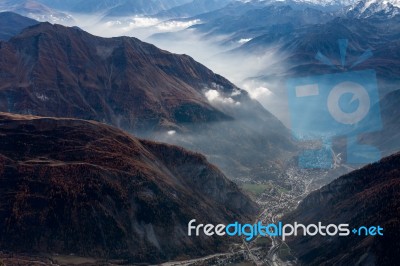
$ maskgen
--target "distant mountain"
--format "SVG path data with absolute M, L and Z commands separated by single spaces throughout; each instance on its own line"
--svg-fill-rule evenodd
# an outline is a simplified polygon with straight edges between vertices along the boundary
M 143 14 L 152 15 L 157 13 L 163 10 L 166 10 L 175 6 L 179 5 L 183 1 L 171 0 L 173 1 L 165 0 L 126 0 L 128 1 L 123 1 L 118 5 L 112 8 L 107 12 L 107 16 L 112 17 L 118 17 L 131 15 L 136 14 Z M 87 1 L 84 2 L 87 4 Z M 77 7 L 79 8 L 79 4 Z
M 206 34 L 212 39 L 213 36 L 225 36 L 222 41 L 236 43 L 241 39 L 251 39 L 266 33 L 296 27 L 312 24 L 321 24 L 329 21 L 334 18 L 333 14 L 310 7 L 303 8 L 298 6 L 280 3 L 276 4 L 267 5 L 263 2 L 259 3 L 240 3 L 236 2 L 218 10 L 197 16 L 193 18 L 199 19 L 203 22 L 193 26 L 189 29 L 195 29 L 198 33 Z
M 172 9 L 164 10 L 157 14 L 158 17 L 166 17 L 175 18 L 190 17 L 198 15 L 203 13 L 207 13 L 211 11 L 219 9 L 225 6 L 233 0 L 193 0 L 191 2 L 171 8 Z
M 61 0 L 36 0 L 36 1 L 49 7 L 52 8 L 59 10 L 68 11 L 73 7 L 80 3 L 82 3 L 82 0 L 67 0 L 69 1 Z M 104 3 L 108 2 L 110 3 L 115 2 L 112 0 L 105 0 L 101 1 L 98 1 L 98 3 Z
M 380 16 L 376 14 L 367 18 L 350 17 L 340 11 L 324 10 L 288 1 L 251 1 L 246 3 L 240 2 L 235 2 L 215 11 L 199 15 L 192 18 L 199 19 L 203 22 L 189 28 L 184 34 L 201 36 L 201 40 L 213 41 L 217 40 L 222 47 L 240 47 L 228 52 L 217 55 L 210 55 L 216 62 L 219 57 L 222 63 L 227 58 L 239 58 L 249 56 L 262 58 L 271 54 L 272 60 L 246 77 L 243 82 L 262 84 L 272 92 L 275 102 L 287 104 L 286 83 L 290 78 L 311 76 L 325 74 L 349 72 L 370 69 L 376 71 L 378 79 L 378 87 L 381 98 L 398 88 L 400 73 L 399 39 L 400 35 L 400 16 Z M 164 39 L 179 40 L 180 32 L 153 35 L 150 40 L 161 43 Z M 342 65 L 338 40 L 347 38 L 348 42 L 344 65 Z M 387 142 L 394 145 L 389 148 L 392 152 L 400 150 L 400 145 L 395 142 Z M 327 58 L 328 63 L 319 61 L 315 58 L 318 52 Z M 276 114 L 286 112 L 278 108 L 270 110 Z M 378 137 L 374 143 L 381 141 L 387 139 Z M 373 103 L 377 103 L 381 99 L 373 99 Z M 281 117 L 285 118 L 290 115 L 284 113 Z M 390 155 L 385 147 L 384 154 Z
M 380 17 L 384 19 L 389 17 L 393 17 L 400 14 L 400 1 L 396 0 L 389 1 L 373 0 L 362 0 L 349 7 L 345 11 L 347 16 L 351 17 L 362 18 L 366 18 L 374 16 L 375 17 Z
M 248 54 L 261 56 L 273 50 L 275 58 L 279 58 L 247 79 L 264 83 L 274 94 L 277 100 L 287 101 L 287 96 L 284 94 L 288 79 L 302 77 L 312 77 L 327 74 L 333 74 L 350 73 L 354 71 L 371 70 L 376 71 L 378 83 L 379 98 L 371 99 L 372 104 L 377 104 L 382 98 L 386 98 L 392 92 L 398 89 L 400 70 L 399 38 L 400 34 L 400 16 L 382 19 L 375 16 L 364 19 L 352 18 L 336 18 L 323 24 L 310 24 L 300 27 L 292 26 L 271 28 L 267 33 L 254 38 L 232 52 L 225 55 L 233 57 Z M 384 122 L 382 131 L 360 137 L 363 143 L 379 147 L 385 156 L 400 150 L 400 143 L 396 140 L 397 132 L 396 120 L 392 122 L 392 113 L 398 108 L 395 103 L 388 106 L 381 101 L 381 109 L 386 110 L 382 114 Z M 339 39 L 348 39 L 348 45 L 346 52 L 344 65 L 342 65 L 339 44 Z M 326 57 L 326 61 L 315 59 L 318 52 Z M 335 151 L 344 155 L 346 147 L 342 146 L 340 150 Z
M 5 0 L 0 3 L 0 10 L 5 11 L 11 11 L 38 21 L 47 21 L 52 23 L 67 24 L 71 24 L 74 22 L 73 18 L 69 15 L 65 13 L 52 9 L 45 5 L 37 1 L 31 0 Z
M 157 13 L 163 10 L 167 10 L 176 6 L 184 4 L 191 0 L 115 0 L 107 1 L 85 0 L 74 0 L 69 6 L 65 6 L 61 3 L 57 3 L 56 6 L 72 11 L 80 13 L 102 13 L 107 16 L 114 17 L 121 17 L 133 15 L 152 15 Z M 46 0 L 39 0 L 42 1 L 51 2 Z M 53 5 L 56 3 L 50 4 L 48 5 Z
M 0 249 L 4 252 L 22 253 L 35 255 L 48 254 L 70 254 L 97 259 L 121 259 L 134 263 L 156 263 L 182 256 L 194 257 L 218 252 L 224 249 L 229 238 L 213 237 L 188 237 L 186 224 L 193 219 L 205 223 L 228 223 L 234 221 L 251 221 L 257 212 L 257 205 L 246 196 L 214 166 L 208 163 L 204 156 L 176 147 L 137 139 L 120 130 L 100 123 L 71 119 L 48 118 L 0 113 L 0 200 Z
M 242 39 L 250 39 L 258 37 L 264 34 L 279 32 L 283 30 L 298 29 L 306 25 L 324 24 L 338 17 L 351 19 L 358 18 L 371 18 L 384 20 L 392 18 L 398 14 L 400 9 L 400 4 L 397 0 L 387 1 L 370 0 L 356 1 L 352 0 L 336 1 L 331 1 L 285 0 L 281 1 L 271 0 L 267 1 L 235 1 L 226 5 L 219 9 L 192 17 L 189 19 L 200 19 L 202 23 L 190 27 L 190 30 L 194 29 L 207 36 L 219 36 L 223 43 L 236 42 Z M 334 6 L 338 8 L 327 8 Z
M 34 20 L 17 14 L 12 12 L 1 12 L 0 15 L 0 40 L 1 40 L 5 41 L 9 39 L 13 36 L 19 33 L 25 28 L 40 23 Z
M 285 217 L 284 221 L 308 224 L 320 222 L 324 225 L 345 223 L 350 225 L 350 230 L 363 226 L 381 226 L 384 230 L 384 236 L 357 236 L 352 233 L 349 237 L 309 236 L 301 236 L 288 240 L 288 245 L 303 265 L 394 265 L 398 264 L 400 246 L 397 240 L 400 236 L 399 228 L 400 224 L 400 170 L 400 154 L 398 153 L 383 160 L 341 177 L 330 184 L 312 193 L 303 200 L 295 211 Z
M 276 53 L 281 55 L 282 60 L 277 63 L 287 66 L 285 72 L 280 74 L 282 79 L 293 77 L 332 73 L 343 71 L 352 71 L 364 69 L 374 69 L 378 75 L 380 92 L 382 96 L 396 89 L 400 70 L 399 63 L 400 55 L 396 50 L 400 33 L 400 16 L 383 20 L 372 18 L 364 19 L 337 18 L 324 24 L 307 25 L 301 28 L 293 27 L 281 28 L 259 36 L 242 45 L 236 52 L 261 54 L 272 47 L 276 47 Z M 348 39 L 348 45 L 345 66 L 341 66 L 338 39 Z M 322 63 L 315 58 L 318 51 L 330 60 L 335 67 Z M 372 51 L 372 56 L 352 67 L 362 54 L 368 50 Z M 274 73 L 267 73 L 264 78 L 268 79 L 275 78 Z
M 73 20 L 72 16 L 68 15 L 67 12 L 86 13 L 99 13 L 106 16 L 117 17 L 121 17 L 135 15 L 142 15 L 155 14 L 163 10 L 169 9 L 173 7 L 187 3 L 189 0 L 109 0 L 105 1 L 83 0 L 72 0 L 68 1 L 52 0 L 6 0 L 2 3 L 0 3 L 0 10 L 13 11 L 25 16 L 31 17 L 40 21 L 48 21 L 52 23 L 67 24 L 72 24 Z
M 27 29 L 0 47 L 0 71 L 3 77 L 0 82 L 0 111 L 48 116 L 81 118 L 106 122 L 144 137 L 176 144 L 204 153 L 226 173 L 233 178 L 262 178 L 267 179 L 274 175 L 269 167 L 280 164 L 276 161 L 289 156 L 295 149 L 289 132 L 278 119 L 249 97 L 248 93 L 238 88 L 227 80 L 198 63 L 188 56 L 172 54 L 133 38 L 123 37 L 106 39 L 93 36 L 77 28 L 71 28 L 43 23 Z
M 243 0 L 243 2 L 264 2 L 268 4 L 273 4 L 280 3 L 289 4 L 293 3 L 297 4 L 312 5 L 326 7 L 334 6 L 338 7 L 342 7 L 355 5 L 359 5 L 359 3 L 366 4 L 367 6 L 374 5 L 379 5 L 384 6 L 388 4 L 396 6 L 400 6 L 400 1 L 398 0 L 387 0 L 383 1 L 379 0 L 259 0 L 247 1 Z
M 345 6 L 353 4 L 353 3 L 358 0 L 292 0 L 293 2 L 300 3 L 311 4 L 325 6 Z

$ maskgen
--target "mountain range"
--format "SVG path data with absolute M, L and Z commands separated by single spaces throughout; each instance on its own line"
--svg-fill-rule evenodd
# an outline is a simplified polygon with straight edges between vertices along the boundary
M 398 182 L 400 154 L 396 154 L 343 176 L 300 200 L 317 184 L 324 184 L 338 172 L 310 171 L 312 178 L 309 184 L 295 166 L 288 169 L 287 161 L 294 165 L 299 148 L 292 140 L 290 130 L 245 91 L 187 55 L 173 54 L 131 37 L 103 38 L 91 35 L 80 28 L 40 23 L 9 13 L 0 13 L 0 32 L 4 41 L 0 41 L 0 180 L 0 250 L 19 253 L 54 254 L 71 254 L 103 260 L 120 258 L 125 263 L 157 263 L 169 260 L 201 256 L 227 249 L 229 241 L 218 238 L 188 238 L 185 232 L 187 221 L 194 217 L 200 221 L 216 223 L 235 220 L 248 221 L 255 217 L 258 207 L 230 179 L 237 183 L 254 185 L 266 199 L 279 198 L 278 205 L 286 205 L 286 197 L 300 205 L 284 217 L 284 221 L 310 223 L 348 223 L 353 226 L 380 225 L 386 229 L 383 238 L 359 237 L 338 238 L 306 237 L 288 239 L 288 243 L 300 263 L 307 265 L 397 265 L 399 248 L 396 242 L 399 227 Z M 61 1 L 43 1 L 39 5 L 49 5 L 52 9 L 79 11 L 108 17 L 144 14 L 200 21 L 197 25 L 171 35 L 163 34 L 156 38 L 172 37 L 189 32 L 234 49 L 217 56 L 262 55 L 272 49 L 283 68 L 275 68 L 272 63 L 247 79 L 266 83 L 272 94 L 283 98 L 287 78 L 344 73 L 368 69 L 376 71 L 380 96 L 370 103 L 381 110 L 383 126 L 381 131 L 360 136 L 362 142 L 376 146 L 385 156 L 400 151 L 398 114 L 400 63 L 400 17 L 396 1 L 239 1 L 223 4 L 215 2 L 208 8 L 200 0 L 188 1 L 77 1 L 67 6 Z M 339 39 L 347 39 L 346 64 L 341 64 Z M 331 60 L 331 66 L 316 58 L 318 52 Z M 291 194 L 294 189 L 304 189 L 304 194 L 295 197 Z M 27 14 L 25 4 L 15 12 Z M 12 20 L 15 28 L 1 22 Z M 279 182 L 285 186 L 275 188 L 273 182 Z M 292 183 L 284 181 L 290 174 Z
M 38 1 L 30 0 L 5 0 L 0 3 L 0 11 L 9 11 L 14 12 L 27 17 L 40 21 L 47 21 L 52 23 L 56 23 L 69 25 L 75 23 L 71 15 L 61 11 L 53 9 Z
M 194 0 L 189 2 L 160 12 L 156 15 L 157 17 L 176 18 L 180 18 L 191 17 L 197 15 L 214 11 L 224 7 L 233 0 Z
M 198 19 L 202 22 L 189 28 L 215 37 L 224 34 L 230 34 L 223 38 L 224 41 L 231 40 L 235 42 L 241 39 L 252 39 L 266 33 L 272 33 L 277 30 L 280 31 L 287 28 L 300 28 L 305 25 L 324 24 L 338 18 L 358 19 L 369 18 L 384 20 L 388 18 L 392 18 L 399 14 L 400 6 L 399 2 L 393 1 L 366 0 L 358 1 L 345 1 L 339 4 L 340 8 L 333 10 L 322 7 L 328 3 L 332 4 L 339 3 L 332 1 L 290 1 L 235 1 L 217 10 L 201 14 L 190 18 L 191 20 Z
M 388 109 L 382 99 L 392 92 L 398 90 L 400 57 L 398 53 L 400 32 L 399 23 L 400 16 L 390 13 L 381 12 L 375 7 L 390 6 L 390 2 L 359 1 L 354 8 L 350 8 L 344 13 L 340 10 L 334 12 L 293 4 L 284 1 L 277 4 L 253 2 L 231 4 L 222 9 L 195 17 L 201 19 L 202 23 L 191 27 L 187 32 L 193 32 L 210 40 L 218 40 L 223 47 L 235 47 L 230 51 L 214 56 L 224 62 L 230 58 L 252 56 L 258 58 L 270 53 L 277 59 L 266 63 L 249 76 L 245 78 L 243 82 L 253 82 L 261 84 L 271 91 L 275 102 L 287 102 L 285 90 L 287 80 L 293 78 L 335 73 L 342 73 L 369 69 L 374 70 L 377 74 L 380 99 L 373 99 L 375 103 L 379 101 L 382 109 Z M 385 142 L 386 138 L 377 137 L 372 140 L 376 133 L 362 138 L 381 147 L 384 155 L 389 155 L 400 148 L 396 142 L 389 142 L 394 146 L 378 142 Z M 338 40 L 346 39 L 348 43 L 344 63 L 342 67 Z M 391 111 L 382 113 L 383 120 L 388 121 L 392 119 L 390 113 L 395 112 L 396 106 L 390 105 Z M 370 12 L 370 16 L 362 16 L 354 15 L 375 6 L 374 12 Z M 156 42 L 160 39 L 168 38 L 167 34 L 158 34 L 149 39 Z M 322 54 L 333 66 L 315 59 L 318 53 Z M 370 53 L 369 57 L 353 66 L 365 53 Z M 355 11 L 356 7 L 369 6 L 364 10 Z M 398 128 L 394 123 L 387 128 Z M 179 36 L 180 32 L 171 34 L 171 36 Z M 273 113 L 277 115 L 277 110 L 269 109 Z M 273 107 L 266 105 L 267 109 Z M 385 132 L 386 124 L 383 130 Z
M 67 2 L 58 0 L 7 0 L 9 5 L 20 3 L 33 3 L 37 4 L 58 10 L 65 11 L 69 11 L 81 13 L 111 12 L 115 12 L 119 11 L 118 15 L 123 16 L 127 14 L 149 14 L 174 7 L 188 2 L 191 0 L 151 0 L 147 1 L 135 0 L 117 0 L 97 1 L 87 0 L 89 1 L 77 0 L 71 0 Z
M 227 6 L 214 12 L 206 13 L 192 19 L 200 19 L 203 23 L 193 26 L 189 29 L 194 29 L 202 33 L 206 33 L 211 38 L 219 35 L 228 36 L 228 40 L 236 43 L 241 39 L 250 39 L 261 35 L 267 32 L 273 32 L 292 27 L 300 27 L 304 25 L 325 23 L 333 19 L 332 14 L 321 11 L 317 9 L 309 8 L 302 10 L 290 5 L 277 4 L 271 5 L 259 5 L 252 3 L 236 3 Z
M 400 14 L 400 1 L 397 0 L 393 1 L 366 0 L 362 0 L 349 7 L 345 8 L 345 14 L 350 17 L 365 18 L 373 16 L 377 17 L 378 15 L 384 19 L 389 17 L 393 17 Z
M 123 37 L 106 39 L 93 36 L 79 29 L 41 23 L 27 29 L 7 42 L 2 43 L 0 49 L 0 72 L 3 77 L 0 88 L 0 110 L 14 113 L 61 117 L 71 117 L 105 122 L 141 136 L 176 144 L 204 153 L 226 173 L 233 178 L 254 176 L 258 178 L 268 178 L 265 168 L 266 163 L 273 165 L 275 160 L 289 156 L 296 148 L 291 141 L 289 132 L 280 121 L 263 108 L 259 103 L 251 99 L 246 91 L 240 89 L 224 78 L 214 73 L 188 56 L 172 54 L 133 38 Z M 255 153 L 259 154 L 254 160 L 248 156 Z

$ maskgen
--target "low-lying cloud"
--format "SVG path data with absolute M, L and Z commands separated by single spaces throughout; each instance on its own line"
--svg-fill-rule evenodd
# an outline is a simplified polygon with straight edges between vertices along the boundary
M 184 29 L 196 24 L 201 23 L 201 21 L 197 19 L 191 20 L 163 20 L 155 17 L 147 16 L 140 16 L 122 17 L 106 19 L 100 14 L 95 15 L 75 14 L 70 15 L 74 18 L 76 25 L 86 31 L 98 36 L 105 37 L 132 36 L 143 40 L 156 33 L 168 32 L 172 32 Z
M 233 98 L 229 97 L 223 97 L 219 91 L 214 89 L 211 89 L 207 91 L 206 90 L 205 95 L 206 97 L 210 103 L 219 104 L 225 104 L 236 105 L 240 105 L 240 102 L 235 101 Z
M 172 31 L 181 30 L 189 27 L 199 23 L 201 22 L 200 20 L 196 19 L 197 20 L 183 21 L 174 20 L 166 21 L 162 22 L 156 25 L 157 29 L 158 29 L 161 31 Z
M 243 86 L 243 89 L 247 90 L 249 94 L 252 99 L 258 99 L 262 97 L 269 97 L 272 93 L 268 88 L 261 86 L 251 86 L 245 83 Z

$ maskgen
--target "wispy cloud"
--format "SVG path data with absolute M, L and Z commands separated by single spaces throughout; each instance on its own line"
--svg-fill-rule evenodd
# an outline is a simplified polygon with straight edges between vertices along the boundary
M 175 20 L 162 22 L 156 25 L 157 29 L 161 30 L 162 31 L 174 31 L 184 29 L 199 23 L 201 22 L 200 20 L 196 19 L 197 20 L 183 21 L 179 21 Z
M 239 44 L 243 44 L 248 42 L 252 40 L 252 38 L 243 38 L 238 41 Z

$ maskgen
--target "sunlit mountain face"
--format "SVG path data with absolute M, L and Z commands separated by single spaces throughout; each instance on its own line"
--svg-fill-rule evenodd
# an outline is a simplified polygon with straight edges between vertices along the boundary
M 0 143 L 0 265 L 23 265 L 32 263 L 68 265 L 77 261 L 89 265 L 178 263 L 190 265 L 396 265 L 399 246 L 393 239 L 398 235 L 397 187 L 399 166 L 400 3 L 396 0 L 249 0 L 123 0 L 93 1 L 7 0 L 0 3 Z M 348 223 L 355 226 L 383 226 L 385 236 L 347 237 L 296 236 L 284 240 L 273 236 L 257 237 L 247 242 L 244 237 L 188 236 L 187 229 L 191 218 L 202 224 L 239 222 L 288 223 Z

